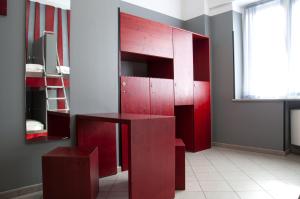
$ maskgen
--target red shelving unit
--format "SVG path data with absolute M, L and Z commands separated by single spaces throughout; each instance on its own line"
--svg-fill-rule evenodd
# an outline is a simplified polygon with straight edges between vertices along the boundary
M 121 82 L 120 90 L 121 100 L 121 113 L 132 113 L 168 115 L 176 115 L 176 137 L 181 138 L 184 142 L 188 151 L 200 151 L 211 147 L 211 123 L 210 92 L 210 44 L 209 37 L 184 30 L 172 27 L 156 22 L 124 13 L 120 13 L 120 28 L 121 50 L 120 54 Z M 126 145 L 128 137 L 126 127 L 122 127 L 122 136 L 123 164 L 123 168 L 127 169 L 127 158 L 126 156 L 128 149 Z M 123 70 L 132 62 L 135 69 L 126 69 L 126 72 L 131 71 L 131 73 L 123 74 Z M 137 71 L 143 71 L 140 75 Z

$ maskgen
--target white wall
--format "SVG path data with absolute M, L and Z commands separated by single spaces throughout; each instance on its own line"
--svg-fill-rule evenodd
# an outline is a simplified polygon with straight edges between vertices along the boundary
M 173 17 L 178 19 L 182 19 L 182 0 L 121 0 L 138 6 L 145 8 Z
M 246 4 L 254 2 L 259 0 L 121 0 L 144 8 L 145 8 L 182 20 L 188 20 L 199 16 L 204 14 L 212 16 L 226 12 L 232 10 L 241 11 L 240 7 L 242 7 Z
M 188 20 L 208 13 L 208 9 L 206 0 L 182 0 L 182 19 L 184 20 Z

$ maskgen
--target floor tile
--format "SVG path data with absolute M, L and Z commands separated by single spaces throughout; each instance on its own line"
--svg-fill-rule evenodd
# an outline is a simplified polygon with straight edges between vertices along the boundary
M 228 182 L 235 192 L 236 191 L 259 191 L 263 189 L 258 185 L 258 184 L 251 180 L 248 180 L 244 181 L 230 181 Z
M 200 185 L 203 191 L 208 191 L 206 192 L 213 191 L 211 192 L 216 191 L 232 191 L 232 188 L 224 181 L 202 181 L 204 182 L 200 182 Z
M 267 193 L 263 191 L 248 191 L 244 192 L 237 192 L 237 193 L 241 199 L 272 199 L 272 197 Z
M 235 192 L 205 192 L 206 199 L 239 199 L 239 198 Z
M 176 192 L 175 199 L 206 199 L 203 192 L 199 191 L 197 192 L 187 192 L 184 191 L 180 192 Z

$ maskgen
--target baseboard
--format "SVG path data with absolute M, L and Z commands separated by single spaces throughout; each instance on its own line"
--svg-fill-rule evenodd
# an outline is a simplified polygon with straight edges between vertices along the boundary
M 212 145 L 214 146 L 226 148 L 239 150 L 253 152 L 269 154 L 276 155 L 285 155 L 289 153 L 289 150 L 285 151 L 284 151 L 269 149 L 262 148 L 256 147 L 245 146 L 230 144 L 215 142 L 213 142 Z
M 32 185 L 19 188 L 10 190 L 4 192 L 0 192 L 0 198 L 3 199 L 8 199 L 25 195 L 37 192 L 42 191 L 42 184 L 35 184 L 37 185 Z

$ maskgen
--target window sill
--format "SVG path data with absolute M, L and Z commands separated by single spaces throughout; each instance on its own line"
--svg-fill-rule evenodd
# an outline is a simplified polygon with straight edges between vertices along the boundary
M 300 101 L 300 99 L 232 99 L 232 102 L 278 102 L 293 101 Z

